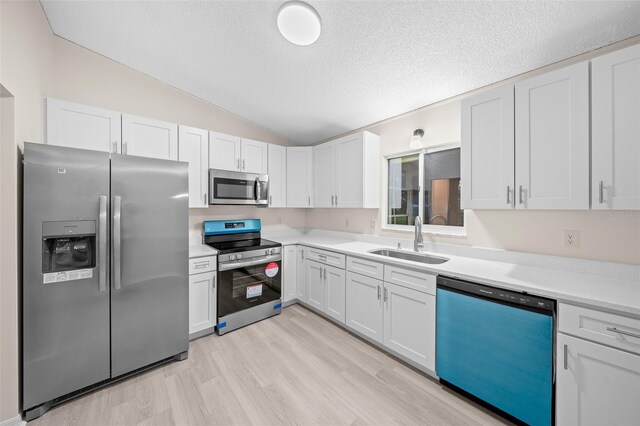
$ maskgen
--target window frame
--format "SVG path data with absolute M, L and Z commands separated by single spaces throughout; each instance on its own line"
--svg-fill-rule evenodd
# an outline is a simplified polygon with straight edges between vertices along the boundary
M 383 209 L 381 209 L 381 230 L 405 232 L 414 232 L 414 225 L 400 225 L 388 223 L 389 179 L 389 160 L 419 154 L 419 193 L 421 194 L 419 198 L 419 216 L 423 222 L 422 233 L 427 234 L 466 238 L 467 213 L 464 209 L 464 226 L 451 226 L 424 224 L 424 196 L 422 196 L 424 181 L 424 158 L 425 154 L 460 148 L 460 143 L 456 142 L 431 146 L 424 148 L 384 155 L 383 180 L 384 184 Z

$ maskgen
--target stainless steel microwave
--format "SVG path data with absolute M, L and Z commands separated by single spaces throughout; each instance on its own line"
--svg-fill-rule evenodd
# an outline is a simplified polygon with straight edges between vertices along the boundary
M 269 192 L 269 175 L 255 174 L 215 169 L 209 169 L 209 205 L 247 205 L 268 206 Z

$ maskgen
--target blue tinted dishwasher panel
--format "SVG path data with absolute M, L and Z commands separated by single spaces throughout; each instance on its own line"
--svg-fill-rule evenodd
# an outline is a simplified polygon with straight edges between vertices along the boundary
M 533 425 L 551 425 L 553 418 L 553 337 L 554 329 L 552 312 L 540 312 L 440 287 L 437 290 L 437 322 L 436 373 L 442 379 L 526 423 Z

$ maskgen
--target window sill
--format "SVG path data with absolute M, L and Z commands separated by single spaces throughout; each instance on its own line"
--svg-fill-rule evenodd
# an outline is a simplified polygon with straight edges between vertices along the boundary
M 433 225 L 423 225 L 422 230 L 422 235 L 428 235 L 459 238 L 463 239 L 467 239 L 466 228 L 464 227 L 458 227 L 454 229 L 447 229 L 448 227 Z M 415 231 L 414 226 L 406 225 L 395 225 L 383 224 L 380 230 L 408 233 L 414 233 Z

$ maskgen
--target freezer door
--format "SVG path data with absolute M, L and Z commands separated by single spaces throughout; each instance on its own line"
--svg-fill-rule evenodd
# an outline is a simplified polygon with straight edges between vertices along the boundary
M 25 143 L 24 154 L 22 327 L 23 344 L 22 353 L 22 385 L 23 407 L 25 411 L 43 403 L 109 378 L 110 374 L 110 355 L 108 265 L 107 239 L 108 235 L 109 153 L 37 144 Z
M 188 163 L 114 154 L 111 161 L 112 231 L 111 334 L 112 376 L 115 377 L 188 350 Z

